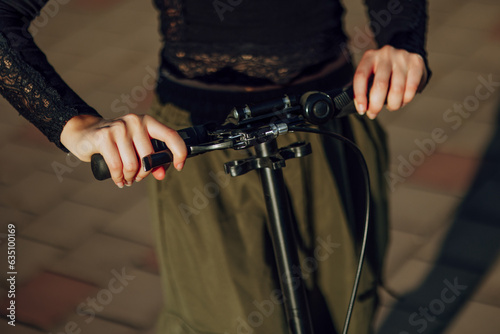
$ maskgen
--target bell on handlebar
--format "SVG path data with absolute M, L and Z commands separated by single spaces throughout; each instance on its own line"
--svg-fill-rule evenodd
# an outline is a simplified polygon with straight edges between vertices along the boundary
M 326 94 L 322 92 L 316 91 L 311 91 L 306 93 L 301 96 L 300 103 L 303 109 L 303 115 L 306 119 L 308 121 L 316 125 L 323 124 L 332 118 L 335 113 L 334 106 L 330 97 Z

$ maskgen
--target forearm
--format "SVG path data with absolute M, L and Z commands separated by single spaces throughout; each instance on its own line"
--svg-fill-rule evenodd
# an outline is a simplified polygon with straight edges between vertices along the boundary
M 43 5 L 38 0 L 26 1 L 19 1 L 15 2 L 9 1 L 0 1 L 0 93 L 17 109 L 19 113 L 40 129 L 46 136 L 60 148 L 65 149 L 60 140 L 61 132 L 68 121 L 75 116 L 87 114 L 99 117 L 98 113 L 84 102 L 61 78 L 50 64 L 41 50 L 37 47 L 27 29 L 29 23 L 35 16 Z

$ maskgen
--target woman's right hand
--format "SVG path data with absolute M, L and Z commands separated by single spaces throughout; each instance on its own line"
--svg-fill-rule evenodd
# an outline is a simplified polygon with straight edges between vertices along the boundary
M 134 181 L 138 182 L 147 176 L 152 172 L 145 172 L 141 167 L 141 158 L 154 152 L 151 142 L 152 137 L 165 142 L 173 155 L 173 165 L 179 171 L 183 168 L 187 153 L 186 145 L 177 132 L 147 115 L 128 114 L 124 116 L 109 120 L 91 115 L 81 115 L 73 117 L 65 126 L 61 134 L 61 143 L 80 160 L 90 162 L 92 155 L 98 153 L 102 155 L 110 171 L 111 176 L 116 185 L 121 188 L 125 185 L 131 186 Z M 153 176 L 160 181 L 165 175 L 165 168 L 160 167 L 152 171 Z

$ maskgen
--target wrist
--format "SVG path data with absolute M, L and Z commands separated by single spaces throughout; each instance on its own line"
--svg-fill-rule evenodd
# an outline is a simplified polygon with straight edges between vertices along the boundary
M 75 154 L 72 150 L 73 143 L 78 142 L 81 138 L 84 133 L 84 131 L 92 127 L 103 119 L 102 117 L 94 115 L 78 115 L 71 118 L 65 125 L 60 135 L 60 142 L 70 151 Z

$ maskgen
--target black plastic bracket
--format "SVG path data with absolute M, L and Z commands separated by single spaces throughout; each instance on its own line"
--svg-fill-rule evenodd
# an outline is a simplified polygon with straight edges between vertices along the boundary
M 286 166 L 285 160 L 293 158 L 299 158 L 308 155 L 312 153 L 312 149 L 310 143 L 298 142 L 283 148 L 279 149 L 278 153 L 267 157 L 252 157 L 244 159 L 231 161 L 224 164 L 224 168 L 226 173 L 234 177 L 245 174 L 252 170 L 267 168 L 274 170 L 282 168 Z

